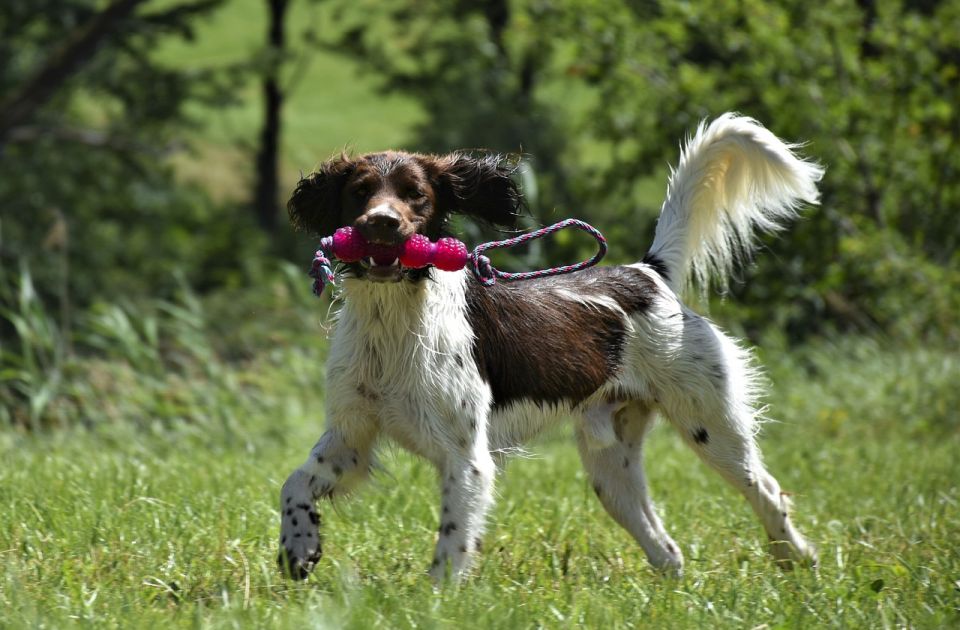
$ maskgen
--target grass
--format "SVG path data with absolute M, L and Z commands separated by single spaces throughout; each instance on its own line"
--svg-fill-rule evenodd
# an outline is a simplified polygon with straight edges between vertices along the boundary
M 386 471 L 356 497 L 325 508 L 326 556 L 307 583 L 286 583 L 275 570 L 278 490 L 286 475 L 300 462 L 321 430 L 324 347 L 316 319 L 323 309 L 281 281 L 270 289 L 279 322 L 264 337 L 247 330 L 248 348 L 231 363 L 220 359 L 210 335 L 216 300 L 200 305 L 185 297 L 189 317 L 168 306 L 152 328 L 159 354 L 177 359 L 162 371 L 136 341 L 101 345 L 99 353 L 73 359 L 58 399 L 72 399 L 61 413 L 82 418 L 74 428 L 26 433 L 7 428 L 0 435 L 0 500 L 7 507 L 0 515 L 0 627 L 359 627 L 667 627 L 954 626 L 960 623 L 960 509 L 960 467 L 957 463 L 960 359 L 946 350 L 890 350 L 866 339 L 771 352 L 766 359 L 776 385 L 771 403 L 778 422 L 767 425 L 762 442 L 769 465 L 796 503 L 796 521 L 821 549 L 820 571 L 780 572 L 766 556 L 761 530 L 745 504 L 683 446 L 668 426 L 658 427 L 650 440 L 648 464 L 654 495 L 688 561 L 684 578 L 664 578 L 650 569 L 637 545 L 607 517 L 594 497 L 566 433 L 534 446 L 531 458 L 514 460 L 498 480 L 499 499 L 474 577 L 461 586 L 434 590 L 426 576 L 438 515 L 436 481 L 431 467 L 396 450 L 385 449 Z M 246 308 L 232 299 L 223 300 L 232 309 Z M 69 374 L 85 386 L 70 388 Z
M 82 351 L 69 355 L 53 321 L 26 295 L 18 312 L 0 313 L 31 341 L 18 356 L 0 347 L 0 570 L 0 628 L 49 627 L 513 627 L 948 627 L 960 625 L 960 416 L 960 358 L 950 349 L 891 348 L 863 338 L 796 348 L 768 345 L 765 360 L 775 386 L 770 401 L 777 422 L 767 425 L 761 440 L 768 464 L 795 502 L 797 523 L 821 549 L 820 571 L 779 572 L 767 556 L 761 529 L 743 501 L 697 461 L 667 426 L 651 435 L 647 465 L 655 499 L 688 561 L 684 578 L 667 579 L 650 570 L 639 548 L 600 508 L 565 432 L 533 447 L 531 458 L 514 460 L 498 480 L 498 502 L 474 577 L 461 586 L 435 590 L 426 576 L 439 515 L 435 476 L 427 464 L 386 448 L 385 471 L 358 496 L 325 509 L 326 556 L 306 584 L 285 582 L 275 570 L 278 488 L 322 430 L 324 344 L 318 322 L 325 309 L 309 298 L 299 270 L 295 281 L 280 280 L 257 290 L 150 305 L 108 304 L 88 315 L 75 335 Z M 288 180 L 346 144 L 360 151 L 402 145 L 421 113 L 413 101 L 376 92 L 376 79 L 327 50 L 291 69 L 297 86 L 285 104 L 284 173 Z M 249 82 L 236 109 L 193 111 L 201 125 L 193 156 L 177 157 L 182 175 L 201 179 L 214 193 L 247 189 L 250 150 L 260 124 L 257 86 Z M 204 26 L 195 42 L 156 50 L 159 59 L 185 67 L 233 64 L 248 57 L 262 39 L 263 2 L 232 0 Z M 300 48 L 304 28 L 327 29 L 313 3 L 294 3 L 289 27 Z

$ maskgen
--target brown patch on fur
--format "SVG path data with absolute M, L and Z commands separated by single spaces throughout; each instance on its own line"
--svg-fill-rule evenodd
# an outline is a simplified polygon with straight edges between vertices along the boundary
M 628 314 L 643 312 L 649 308 L 657 290 L 654 282 L 645 272 L 627 267 L 596 267 L 572 275 L 535 279 L 513 284 L 498 283 L 491 287 L 482 287 L 472 276 L 467 288 L 468 317 L 476 336 L 472 353 L 480 374 L 491 387 L 496 408 L 524 399 L 547 404 L 566 400 L 573 404 L 579 403 L 595 391 L 619 370 L 625 334 L 625 323 L 620 312 L 593 302 L 583 302 L 571 299 L 570 295 L 611 299 Z

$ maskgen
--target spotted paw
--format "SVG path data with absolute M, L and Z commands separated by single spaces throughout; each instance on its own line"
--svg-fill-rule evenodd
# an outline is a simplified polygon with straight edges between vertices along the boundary
M 283 575 L 295 580 L 303 580 L 307 578 L 322 556 L 321 548 L 318 544 L 316 548 L 307 557 L 299 557 L 290 547 L 282 546 L 277 558 L 278 567 Z
M 305 501 L 298 502 L 291 496 L 285 499 L 281 520 L 280 551 L 278 557 L 278 564 L 282 573 L 294 579 L 305 579 L 321 557 L 322 551 L 319 531 L 320 517 L 311 502 Z

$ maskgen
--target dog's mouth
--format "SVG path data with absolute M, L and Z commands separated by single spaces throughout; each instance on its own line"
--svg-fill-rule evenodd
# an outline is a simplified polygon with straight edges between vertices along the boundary
M 374 282 L 400 282 L 403 278 L 403 268 L 396 257 L 369 256 L 360 260 L 359 265 L 362 270 L 365 277 Z
M 365 242 L 366 255 L 355 262 L 345 263 L 345 272 L 346 276 L 378 283 L 397 283 L 405 280 L 416 283 L 430 276 L 430 267 L 426 266 L 416 268 L 403 266 L 400 261 L 403 250 L 403 240 L 396 239 L 388 241 L 377 241 L 373 240 Z

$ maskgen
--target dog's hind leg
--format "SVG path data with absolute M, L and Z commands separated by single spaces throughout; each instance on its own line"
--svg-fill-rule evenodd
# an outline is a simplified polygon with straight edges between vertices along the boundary
M 770 551 L 781 566 L 790 568 L 794 560 L 809 564 L 816 564 L 816 552 L 794 526 L 789 513 L 789 502 L 776 479 L 765 469 L 760 451 L 755 441 L 757 410 L 753 392 L 756 388 L 747 353 L 704 320 L 695 318 L 687 332 L 696 332 L 695 357 L 688 353 L 681 386 L 663 397 L 662 404 L 665 414 L 698 456 L 715 470 L 747 499 L 765 529 L 771 544 Z
M 777 481 L 763 465 L 761 455 L 752 435 L 738 430 L 738 426 L 722 420 L 717 416 L 702 415 L 698 420 L 676 422 L 684 439 L 700 457 L 734 487 L 744 495 L 759 518 L 768 536 L 771 553 L 782 567 L 790 568 L 794 559 L 811 564 L 816 564 L 816 554 L 814 549 L 796 529 L 790 517 L 789 501 Z
M 292 473 L 281 488 L 281 515 L 280 548 L 278 563 L 282 572 L 296 579 L 305 579 L 321 556 L 320 515 L 315 506 L 316 500 L 344 494 L 368 476 L 373 462 L 372 447 L 376 433 L 372 424 L 357 420 L 351 424 L 349 433 L 338 428 L 330 428 L 314 446 L 307 461 Z
M 676 423 L 685 440 L 701 458 L 734 487 L 744 495 L 759 518 L 768 536 L 771 553 L 782 567 L 790 568 L 795 560 L 810 564 L 816 564 L 816 554 L 814 549 L 796 529 L 790 517 L 789 501 L 777 481 L 763 465 L 761 455 L 752 435 L 739 432 L 724 421 L 710 421 L 704 416 L 697 420 Z
M 683 556 L 678 546 L 666 532 L 650 498 L 644 470 L 642 447 L 646 434 L 654 419 L 654 412 L 641 402 L 630 402 L 619 406 L 606 406 L 590 409 L 577 429 L 577 442 L 582 461 L 593 482 L 594 491 L 609 514 L 634 537 L 644 550 L 652 566 L 676 575 L 682 572 Z M 598 415 L 602 410 L 608 413 L 606 420 L 613 429 L 615 441 L 604 444 L 596 436 L 605 434 L 598 425 L 604 420 Z

